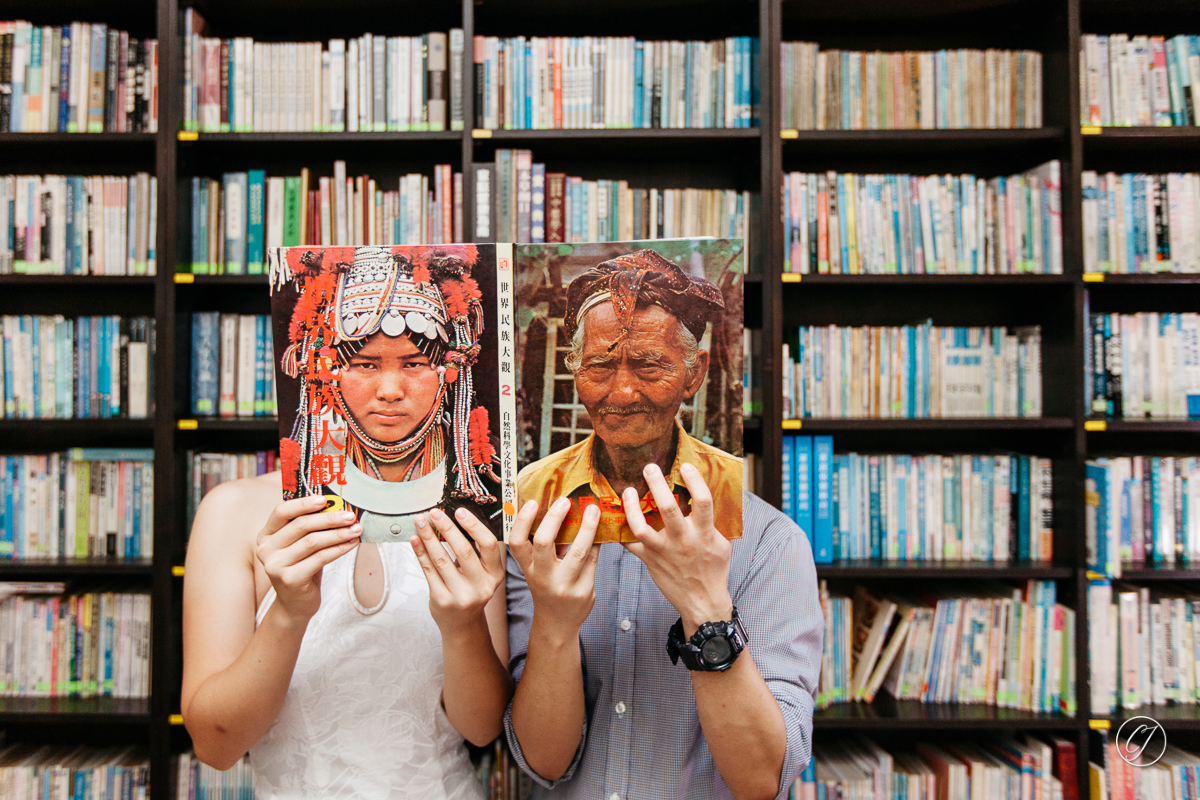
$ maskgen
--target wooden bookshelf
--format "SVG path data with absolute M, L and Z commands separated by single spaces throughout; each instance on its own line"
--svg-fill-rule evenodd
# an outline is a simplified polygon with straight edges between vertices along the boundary
M 0 577 L 91 579 L 149 587 L 153 595 L 152 696 L 146 701 L 1 699 L 0 725 L 54 726 L 61 741 L 87 741 L 112 726 L 134 729 L 150 749 L 155 800 L 173 797 L 172 755 L 187 747 L 186 733 L 169 719 L 179 711 L 181 583 L 172 571 L 185 557 L 185 450 L 269 448 L 278 431 L 275 418 L 188 420 L 189 316 L 194 309 L 267 313 L 265 276 L 174 275 L 174 265 L 187 259 L 185 187 L 193 175 L 250 166 L 294 172 L 346 158 L 352 174 L 360 163 L 421 168 L 447 162 L 463 174 L 469 219 L 472 163 L 492 160 L 497 147 L 527 147 L 550 164 L 565 162 L 604 177 L 669 179 L 676 185 L 737 181 L 762 201 L 749 237 L 756 256 L 746 281 L 747 305 L 763 329 L 764 414 L 747 422 L 746 446 L 763 458 L 764 498 L 780 503 L 782 436 L 816 432 L 834 434 L 836 446 L 899 452 L 1030 451 L 1055 458 L 1055 561 L 1013 564 L 844 562 L 818 567 L 819 577 L 845 581 L 1056 580 L 1060 600 L 1077 609 L 1077 716 L 1072 718 L 977 706 L 932 705 L 877 698 L 873 705 L 843 704 L 816 713 L 815 728 L 825 730 L 1047 730 L 1074 737 L 1081 788 L 1087 785 L 1089 710 L 1083 474 L 1085 459 L 1101 452 L 1171 453 L 1195 443 L 1200 421 L 1105 420 L 1101 431 L 1083 410 L 1084 299 L 1093 310 L 1192 309 L 1200 298 L 1200 275 L 1082 275 L 1081 169 L 1200 169 L 1200 128 L 1110 128 L 1085 133 L 1078 123 L 1078 48 L 1080 32 L 1156 32 L 1188 18 L 1189 4 L 1175 0 L 1018 0 L 1000 5 L 959 0 L 853 0 L 832 4 L 800 0 L 624 0 L 585 7 L 540 0 L 493 0 L 438 4 L 402 0 L 398 14 L 380 18 L 375 0 L 354 0 L 334 6 L 312 0 L 208 0 L 203 9 L 217 36 L 248 35 L 275 40 L 316 40 L 371 31 L 390 35 L 462 27 L 469 47 L 472 35 L 636 35 L 643 38 L 701 38 L 756 34 L 760 39 L 761 129 L 473 131 L 473 69 L 464 69 L 464 131 L 401 133 L 246 133 L 179 135 L 182 85 L 181 21 L 186 0 L 111 1 L 46 11 L 34 0 L 13 0 L 7 17 L 50 23 L 85 17 L 117 24 L 160 41 L 160 117 L 158 134 L 0 134 L 0 170 L 126 174 L 145 169 L 158 175 L 157 277 L 0 276 L 0 313 L 153 313 L 157 320 L 156 415 L 153 420 L 0 420 L 11 451 L 32 452 L 87 445 L 153 446 L 156 453 L 154 561 L 118 562 L 100 559 L 0 563 Z M 1061 160 L 1064 275 L 783 275 L 780 173 L 800 169 L 1000 174 L 1027 169 L 1052 158 Z M 878 325 L 946 313 L 969 324 L 1043 324 L 1047 416 L 1039 419 L 881 419 L 783 420 L 779 355 L 785 333 L 800 324 Z M 801 131 L 781 130 L 779 45 L 792 39 L 863 50 L 1030 46 L 1044 52 L 1044 128 L 1031 130 Z M 1200 581 L 1200 568 L 1140 566 L 1125 571 L 1130 581 Z M 1139 710 L 1177 729 L 1200 730 L 1200 711 L 1192 706 Z

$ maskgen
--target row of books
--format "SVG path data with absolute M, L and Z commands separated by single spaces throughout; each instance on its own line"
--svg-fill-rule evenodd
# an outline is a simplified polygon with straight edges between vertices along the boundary
M 1200 755 L 1163 742 L 1161 759 L 1154 763 L 1148 763 L 1160 752 L 1157 740 L 1150 742 L 1144 753 L 1139 753 L 1139 743 L 1112 735 L 1107 731 L 1100 731 L 1099 735 L 1101 747 L 1098 753 L 1099 762 L 1089 762 L 1090 797 L 1112 800 L 1192 800 L 1198 793 L 1197 787 L 1200 783 Z
M 849 595 L 837 593 L 821 580 L 820 596 L 825 618 L 824 652 L 816 706 L 848 702 L 872 702 L 879 689 L 896 699 L 938 703 L 982 704 L 1038 712 L 1076 713 L 1076 697 L 1074 631 L 1076 611 L 1057 602 L 1055 582 L 1030 580 L 1020 589 L 1001 584 L 945 585 L 919 592 L 876 597 L 860 585 Z
M 87 697 L 144 698 L 149 696 L 150 628 L 150 594 L 138 593 L 93 592 L 67 595 L 65 583 L 0 583 L 0 645 L 7 656 L 0 664 L 0 696 L 47 697 Z
M 184 129 L 209 133 L 265 131 L 437 131 L 462 128 L 461 69 L 464 42 L 462 29 L 418 35 L 388 37 L 367 33 L 353 39 L 332 39 L 326 42 L 257 42 L 251 37 L 217 38 L 206 36 L 206 22 L 194 8 L 184 9 Z
M 156 271 L 157 229 L 157 178 L 142 171 L 130 176 L 36 175 L 0 175 L 0 272 L 81 275 L 154 275 Z
M 1040 128 L 1043 123 L 1042 53 L 1028 50 L 966 49 L 929 51 L 871 52 L 825 49 L 812 42 L 783 42 L 781 59 L 782 127 L 809 130 L 996 128 Z
M 274 451 L 260 451 L 256 453 L 220 453 L 187 451 L 190 481 L 187 508 L 188 529 L 190 530 L 195 511 L 203 498 L 219 484 L 229 481 L 254 477 L 275 471 L 278 463 L 278 454 Z
M 1081 124 L 1086 125 L 1119 126 L 1189 126 L 1197 124 L 1197 114 L 1200 109 L 1200 35 L 1179 35 L 1171 37 L 1122 34 L 1106 35 L 1084 34 L 1080 43 L 1080 74 Z
M 113 316 L 66 318 L 62 316 L 1 316 L 0 380 L 4 399 L 3 416 L 7 418 L 148 418 L 154 410 L 154 384 L 155 320 L 150 317 L 123 317 Z
M 242 417 L 277 415 L 273 340 L 270 316 L 227 314 L 216 312 L 197 312 L 192 315 L 192 343 L 191 412 L 197 416 Z
M 1060 162 L 1053 160 L 1021 174 L 985 179 L 970 175 L 933 175 L 825 173 L 785 173 L 783 184 L 785 272 L 849 274 L 959 274 L 1063 273 Z
M 1150 174 L 1142 173 L 1099 173 L 1089 170 L 1082 173 L 1082 206 L 1084 233 L 1084 271 L 1091 272 L 1133 273 L 1144 272 L 1200 272 L 1200 175 L 1193 173 Z
M 753 210 L 751 193 L 717 189 L 658 189 L 632 188 L 626 180 L 588 180 L 558 172 L 547 172 L 545 164 L 533 162 L 530 150 L 497 149 L 495 163 L 475 163 L 475 218 L 468 232 L 477 241 L 549 243 L 558 242 L 595 242 L 694 237 L 745 238 Z
M 743 417 L 761 416 L 763 412 L 762 383 L 762 369 L 756 362 L 761 352 L 762 329 L 758 328 L 748 328 L 743 329 L 742 343 Z
M 789 790 L 788 800 L 831 800 L 838 797 L 855 797 L 861 800 L 1079 800 L 1076 747 L 1072 740 L 1054 735 L 988 733 L 978 740 L 922 741 L 910 747 L 885 749 L 865 737 L 828 741 L 814 745 L 812 760 Z M 1092 800 L 1102 800 L 1106 795 L 1092 795 Z M 1171 800 L 1169 793 L 1161 800 Z
M 482 786 L 484 800 L 525 800 L 531 796 L 533 786 L 532 779 L 518 765 L 510 753 L 502 736 L 491 747 L 483 752 L 475 766 L 476 775 Z
M 62 453 L 0 456 L 0 557 L 21 559 L 49 557 L 77 558 L 103 556 L 121 559 L 148 558 L 153 554 L 154 507 L 153 450 L 133 448 L 74 448 Z
M 143 747 L 104 747 L 66 745 L 22 744 L 13 743 L 0 748 L 0 797 L 13 798 L 85 798 L 89 800 L 147 800 L 150 790 L 150 762 Z
M 1086 465 L 1086 540 L 1089 569 L 1107 576 L 1120 578 L 1122 562 L 1170 564 L 1200 560 L 1200 457 L 1170 457 L 1126 456 L 1089 460 Z
M 1147 705 L 1183 704 L 1194 705 L 1198 702 L 1197 663 L 1200 659 L 1200 641 L 1195 634 L 1196 623 L 1200 621 L 1200 596 L 1181 586 L 1169 584 L 1152 589 L 1106 580 L 1091 580 L 1088 586 L 1088 630 L 1091 704 L 1093 714 L 1109 715 L 1118 709 L 1132 710 Z
M 176 762 L 176 800 L 255 800 L 255 784 L 254 771 L 248 754 L 228 770 L 220 771 L 200 761 L 192 751 L 178 755 Z
M 787 418 L 813 417 L 836 418 L 1038 417 L 1042 415 L 1041 326 L 978 328 L 933 326 L 929 323 L 898 327 L 801 326 L 792 341 L 783 343 L 783 409 Z
M 1051 459 L 1020 455 L 874 455 L 834 452 L 832 436 L 786 436 L 783 441 L 782 470 L 782 509 L 809 535 L 816 564 L 848 559 L 880 559 L 906 561 L 972 560 L 976 561 L 1051 560 L 1053 556 L 1053 483 Z
M 220 180 L 193 176 L 191 184 L 191 272 L 198 274 L 263 274 L 267 248 L 300 245 L 397 244 L 444 243 L 462 240 L 462 173 L 453 173 L 449 164 L 435 164 L 432 177 L 416 173 L 400 176 L 397 191 L 386 191 L 370 175 L 347 176 L 345 161 L 334 161 L 333 176 L 313 179 L 306 167 L 300 176 L 268 176 L 264 170 L 224 173 Z
M 643 41 L 630 37 L 474 37 L 473 48 L 475 99 L 474 127 L 488 129 L 687 128 L 742 128 L 758 126 L 758 39 L 751 37 L 733 37 L 712 41 Z
M 1085 354 L 1085 384 L 1091 413 L 1120 418 L 1173 418 L 1200 417 L 1200 314 L 1143 312 L 1135 314 L 1089 314 Z
M 137 38 L 102 23 L 73 22 L 66 25 L 38 26 L 25 21 L 0 21 L 0 132 L 157 132 L 159 71 L 157 40 Z

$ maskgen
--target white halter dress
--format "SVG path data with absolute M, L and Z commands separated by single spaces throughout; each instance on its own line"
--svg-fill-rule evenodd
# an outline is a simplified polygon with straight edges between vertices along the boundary
M 323 569 L 321 607 L 308 625 L 282 710 L 270 730 L 249 752 L 256 775 L 256 800 L 400 800 L 411 797 L 432 800 L 478 800 L 483 797 L 462 738 L 447 719 L 440 700 L 444 677 L 441 635 L 429 612 L 428 586 L 410 544 L 378 545 L 384 572 L 384 595 L 375 608 L 365 608 L 354 594 L 353 577 L 357 548 Z M 263 600 L 256 617 L 259 623 L 277 595 L 272 587 Z

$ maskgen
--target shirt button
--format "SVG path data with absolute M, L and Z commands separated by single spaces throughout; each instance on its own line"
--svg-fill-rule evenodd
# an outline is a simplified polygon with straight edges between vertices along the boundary
M 615 792 L 610 795 L 610 796 L 609 800 L 621 800 L 621 798 L 619 794 Z
M 618 715 L 623 714 L 626 710 L 626 706 L 623 701 L 619 701 L 615 706 L 615 710 Z
M 632 627 L 632 622 L 628 619 L 624 619 L 620 624 L 621 629 L 624 631 L 629 631 Z

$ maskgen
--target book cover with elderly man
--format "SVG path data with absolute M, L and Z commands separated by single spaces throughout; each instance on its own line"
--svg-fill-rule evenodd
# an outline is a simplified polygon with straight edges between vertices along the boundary
M 573 503 L 557 542 L 573 541 L 587 505 L 597 505 L 602 513 L 596 542 L 634 542 L 619 497 L 626 487 L 637 486 L 645 519 L 656 529 L 663 525 L 651 494 L 645 488 L 641 470 L 651 462 L 659 463 L 683 512 L 690 513 L 690 494 L 679 472 L 685 462 L 696 467 L 712 494 L 722 533 L 731 539 L 742 536 L 742 347 L 745 246 L 741 239 L 682 239 L 633 242 L 514 245 L 516 326 L 518 508 L 530 499 L 539 501 L 539 518 L 560 495 Z

